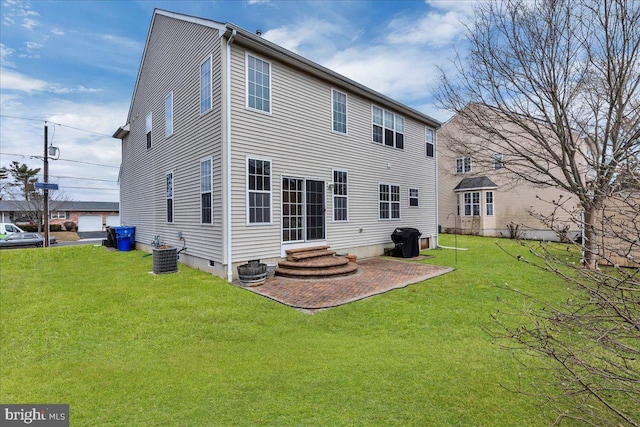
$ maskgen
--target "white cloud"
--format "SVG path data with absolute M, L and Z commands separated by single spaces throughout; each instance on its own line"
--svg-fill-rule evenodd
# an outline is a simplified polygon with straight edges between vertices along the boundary
M 426 45 L 436 47 L 442 47 L 450 44 L 453 40 L 461 35 L 465 30 L 462 20 L 463 16 L 455 12 L 451 11 L 444 14 L 430 12 L 416 20 L 415 17 L 408 17 L 392 20 L 388 25 L 389 31 L 388 41 L 393 44 L 400 44 L 404 43 Z
M 88 88 L 81 85 L 73 88 L 68 88 L 56 83 L 50 83 L 43 80 L 32 78 L 23 74 L 4 68 L 0 68 L 0 89 L 3 91 L 10 91 L 25 92 L 29 94 L 36 92 L 45 92 L 62 94 L 77 93 L 91 93 L 100 91 L 102 89 Z
M 42 91 L 46 90 L 47 84 L 45 81 L 31 78 L 19 73 L 2 68 L 0 68 L 0 89 L 4 91 L 9 90 L 31 93 L 37 91 Z
M 339 52 L 325 64 L 329 68 L 353 80 L 392 98 L 397 99 L 403 99 L 405 103 L 428 96 L 429 85 L 433 84 L 436 76 L 435 66 L 438 59 L 426 53 L 414 48 L 401 49 L 390 46 L 373 46 L 364 48 L 352 48 Z
M 302 56 L 313 57 L 323 57 L 332 54 L 335 50 L 335 45 L 331 42 L 332 38 L 339 37 L 344 33 L 344 29 L 338 25 L 325 21 L 313 18 L 309 18 L 298 22 L 296 26 L 285 26 L 266 31 L 263 35 L 264 38 Z
M 475 0 L 459 0 L 455 1 L 449 0 L 425 0 L 425 3 L 435 9 L 438 9 L 446 11 L 454 11 L 471 18 L 473 14 L 474 7 L 481 1 Z
M 64 194 L 69 200 L 88 201 L 118 201 L 117 183 L 121 154 L 120 142 L 110 137 L 125 118 L 128 110 L 128 103 L 111 104 L 81 103 L 52 99 L 27 111 L 25 107 L 14 105 L 8 112 L 3 110 L 3 114 L 43 120 L 26 120 L 3 118 L 0 122 L 3 140 L 2 147 L 2 167 L 15 160 L 32 168 L 43 168 L 42 160 L 30 156 L 42 156 L 42 147 L 44 120 L 48 122 L 49 142 L 60 149 L 60 160 L 50 160 L 49 165 L 50 181 L 60 185 L 59 195 Z M 86 132 L 77 129 L 92 131 Z
M 65 33 L 64 31 L 57 28 L 53 28 L 51 31 L 52 34 L 60 36 L 64 35 Z
M 14 51 L 15 50 L 1 43 L 0 44 L 0 60 L 1 62 L 6 64 L 7 59 Z
M 42 48 L 43 46 L 42 44 L 35 42 L 25 42 L 26 49 L 29 50 L 33 50 Z
M 39 22 L 36 20 L 29 18 L 24 18 L 21 25 L 22 27 L 27 29 L 30 30 L 34 30 L 32 29 L 39 25 Z

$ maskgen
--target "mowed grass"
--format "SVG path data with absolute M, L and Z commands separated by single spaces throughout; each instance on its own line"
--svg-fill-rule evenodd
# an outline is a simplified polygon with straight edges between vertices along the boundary
M 559 301 L 565 298 L 566 286 L 553 276 L 511 259 L 496 247 L 495 239 L 457 236 L 458 245 L 470 250 L 457 252 L 443 248 L 424 252 L 434 257 L 421 262 L 458 268 L 452 273 L 368 299 L 309 315 L 256 295 L 203 272 L 183 267 L 176 274 L 152 275 L 152 258 L 139 251 L 111 252 L 96 246 L 57 247 L 37 250 L 10 250 L 0 252 L 1 317 L 0 394 L 1 403 L 69 403 L 72 425 L 297 426 L 339 426 L 343 425 L 388 426 L 538 426 L 550 423 L 533 401 L 504 389 L 516 387 L 522 366 L 483 331 L 483 326 L 492 326 L 491 314 L 505 305 L 497 299 L 518 302 L 520 296 L 494 286 L 505 284 Z M 500 241 L 511 250 L 525 254 L 513 241 Z M 455 237 L 442 234 L 440 244 L 452 246 Z M 524 379 L 533 381 L 532 372 L 525 372 Z

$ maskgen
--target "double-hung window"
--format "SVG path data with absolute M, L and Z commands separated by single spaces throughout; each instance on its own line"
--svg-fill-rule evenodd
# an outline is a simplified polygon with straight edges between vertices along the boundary
M 247 158 L 247 194 L 248 224 L 271 224 L 271 161 L 265 160 Z
M 400 188 L 398 185 L 388 184 L 379 184 L 379 219 L 400 219 Z
M 418 207 L 419 205 L 419 190 L 416 188 L 409 188 L 409 206 L 412 207 Z
M 388 146 L 403 149 L 404 147 L 404 118 L 374 105 L 372 108 L 372 141 Z
M 271 64 L 251 55 L 247 55 L 247 108 L 269 113 L 271 112 Z
M 173 172 L 168 172 L 166 175 L 166 219 L 168 223 L 174 223 L 174 202 L 173 204 L 174 193 Z
M 168 137 L 173 134 L 173 92 L 170 92 L 165 99 L 165 136 Z
M 152 112 L 149 112 L 146 117 L 145 124 L 146 144 L 147 150 L 151 149 L 152 145 Z
M 201 208 L 201 224 L 212 224 L 212 213 L 213 187 L 212 183 L 213 179 L 212 168 L 212 159 L 205 159 L 200 162 L 200 186 Z
M 503 157 L 502 153 L 494 153 L 493 158 L 493 169 L 497 170 L 498 169 L 504 168 Z
M 494 195 L 493 191 L 487 191 L 485 194 L 485 205 L 486 215 L 489 216 L 493 216 L 494 214 Z
M 480 192 L 465 192 L 463 196 L 464 198 L 464 216 L 480 216 Z
M 333 217 L 334 221 L 348 221 L 348 175 L 347 171 L 335 170 L 333 172 L 333 207 L 334 215 Z
M 434 157 L 435 147 L 435 132 L 433 129 L 429 128 L 425 128 L 426 132 L 425 136 L 426 146 L 426 156 L 429 157 L 433 158 Z
M 200 66 L 200 113 L 203 114 L 208 111 L 212 109 L 212 60 L 210 56 L 202 62 Z
M 332 88 L 332 115 L 333 131 L 346 134 L 347 132 L 347 95 Z
M 456 161 L 456 174 L 470 173 L 472 168 L 472 162 L 470 157 L 467 157 L 463 158 L 457 158 Z

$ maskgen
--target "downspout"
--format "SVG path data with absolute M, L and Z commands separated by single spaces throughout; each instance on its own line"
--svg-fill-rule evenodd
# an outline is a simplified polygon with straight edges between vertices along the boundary
M 227 141 L 226 160 L 226 189 L 227 205 L 226 210 L 227 216 L 226 220 L 227 224 L 227 240 L 226 244 L 227 260 L 227 280 L 231 283 L 233 279 L 232 248 L 232 218 L 231 199 L 232 195 L 231 186 L 231 46 L 236 35 L 236 30 L 234 29 L 227 41 L 226 46 L 226 97 L 226 137 Z
M 438 131 L 434 130 L 434 147 L 435 169 L 435 214 L 436 222 L 435 243 L 434 247 L 437 248 L 439 247 L 439 179 L 438 160 L 438 156 L 437 152 L 438 148 L 438 143 L 437 132 Z

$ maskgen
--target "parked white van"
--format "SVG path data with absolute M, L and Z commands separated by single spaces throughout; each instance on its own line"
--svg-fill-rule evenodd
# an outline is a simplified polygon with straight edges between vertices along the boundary
M 15 225 L 10 223 L 0 223 L 0 237 L 4 237 L 4 236 L 9 234 L 16 233 L 24 232 L 24 231 Z

